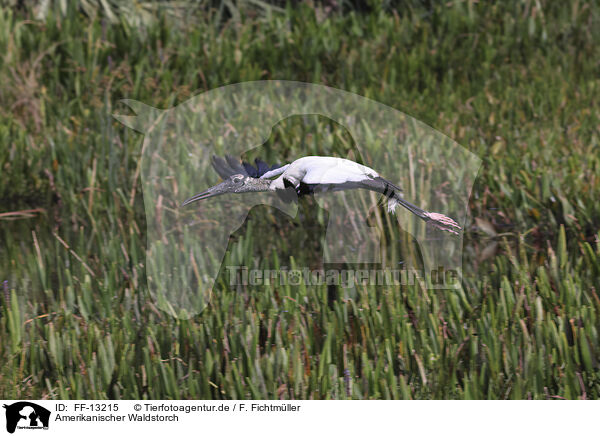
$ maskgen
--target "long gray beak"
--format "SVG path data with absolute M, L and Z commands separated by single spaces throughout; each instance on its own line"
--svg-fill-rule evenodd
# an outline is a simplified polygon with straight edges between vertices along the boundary
M 223 190 L 220 189 L 222 185 L 227 182 L 224 182 L 219 184 L 212 187 L 205 191 L 195 195 L 187 199 L 182 203 L 180 207 L 183 207 L 194 202 L 198 201 L 224 194 Z

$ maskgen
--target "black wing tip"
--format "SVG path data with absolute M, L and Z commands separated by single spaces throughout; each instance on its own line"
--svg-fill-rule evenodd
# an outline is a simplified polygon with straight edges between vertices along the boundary
M 212 166 L 222 179 L 227 178 L 234 174 L 231 169 L 226 160 L 219 156 L 213 155 L 212 158 Z
M 254 161 L 254 165 L 248 162 L 242 161 L 231 155 L 226 155 L 222 157 L 213 154 L 212 159 L 212 166 L 223 179 L 235 174 L 243 174 L 255 178 L 259 178 L 268 172 L 281 167 L 281 164 L 275 164 L 271 166 L 261 159 L 257 157 Z

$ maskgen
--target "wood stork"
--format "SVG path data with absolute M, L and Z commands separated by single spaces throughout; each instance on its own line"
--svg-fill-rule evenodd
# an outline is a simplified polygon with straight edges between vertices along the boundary
M 303 157 L 283 166 L 269 166 L 259 159 L 255 160 L 255 167 L 245 162 L 241 163 L 231 156 L 224 158 L 214 156 L 212 165 L 224 181 L 184 201 L 182 207 L 197 201 L 229 193 L 265 192 L 270 191 L 277 193 L 284 201 L 291 201 L 290 193 L 298 197 L 319 192 L 338 191 L 354 189 L 365 189 L 383 194 L 388 200 L 388 212 L 393 213 L 399 204 L 429 224 L 441 230 L 456 234 L 461 228 L 454 220 L 444 214 L 428 212 L 403 199 L 402 189 L 382 177 L 371 168 L 346 159 L 336 157 L 314 156 Z

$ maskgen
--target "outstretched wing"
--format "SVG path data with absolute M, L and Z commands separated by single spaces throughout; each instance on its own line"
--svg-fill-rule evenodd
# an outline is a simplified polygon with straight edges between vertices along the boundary
M 301 190 L 302 193 L 308 192 L 327 191 L 336 191 L 358 189 L 366 189 L 382 193 L 387 196 L 393 196 L 395 191 L 399 193 L 403 190 L 380 176 L 376 171 L 371 168 L 346 159 L 335 158 L 331 157 L 308 157 L 301 159 L 305 172 L 299 183 L 304 186 Z
M 376 177 L 372 178 L 368 178 L 358 181 L 327 182 L 325 183 L 306 183 L 301 181 L 297 189 L 297 192 L 299 196 L 321 192 L 333 192 L 357 189 L 364 189 L 380 193 L 388 198 L 393 197 L 395 192 L 401 195 L 402 189 L 394 184 L 381 177 Z
M 255 159 L 254 166 L 247 162 L 241 162 L 234 157 L 229 155 L 223 157 L 213 156 L 212 161 L 213 169 L 224 179 L 236 174 L 241 174 L 255 178 L 259 178 L 270 171 L 280 168 L 281 165 L 277 164 L 270 166 L 265 162 L 258 158 Z

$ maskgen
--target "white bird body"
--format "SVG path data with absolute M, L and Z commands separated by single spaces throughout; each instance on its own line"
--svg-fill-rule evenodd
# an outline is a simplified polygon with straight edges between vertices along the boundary
M 283 170 L 280 176 L 271 183 L 270 190 L 275 191 L 279 189 L 286 189 L 286 181 L 290 182 L 297 189 L 301 183 L 309 185 L 337 185 L 349 182 L 360 182 L 367 179 L 373 179 L 380 176 L 377 172 L 370 168 L 352 161 L 336 157 L 308 156 L 297 159 L 290 164 L 275 170 L 266 173 L 260 178 L 269 178 L 275 176 L 278 171 Z
M 365 189 L 381 193 L 388 198 L 388 212 L 393 213 L 399 204 L 428 223 L 442 230 L 456 234 L 460 226 L 452 219 L 442 214 L 425 211 L 403 199 L 401 188 L 383 178 L 374 170 L 368 167 L 343 158 L 320 156 L 305 156 L 279 168 L 271 168 L 259 159 L 255 160 L 256 168 L 247 163 L 240 163 L 230 156 L 225 159 L 213 157 L 213 166 L 225 181 L 206 191 L 196 195 L 185 201 L 182 206 L 204 199 L 228 193 L 264 192 L 269 191 L 277 193 L 286 201 L 290 201 L 290 192 L 298 197 L 319 192 L 355 189 Z

